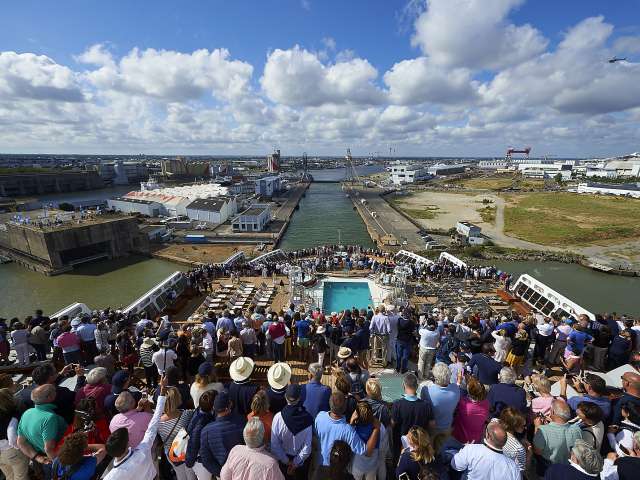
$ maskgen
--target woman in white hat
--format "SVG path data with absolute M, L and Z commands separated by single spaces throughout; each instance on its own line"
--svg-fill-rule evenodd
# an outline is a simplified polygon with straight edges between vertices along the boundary
M 269 399 L 270 410 L 274 415 L 282 410 L 286 404 L 285 393 L 290 380 L 292 373 L 291 367 L 287 363 L 279 362 L 271 366 L 268 371 L 267 376 L 268 382 L 270 387 L 267 391 L 267 395 Z
M 251 412 L 251 402 L 259 387 L 255 384 L 251 382 L 250 377 L 253 372 L 255 365 L 253 360 L 248 357 L 239 357 L 230 364 L 229 373 L 233 381 L 229 384 L 228 391 L 230 400 L 233 402 L 233 411 L 238 414 L 244 417 Z

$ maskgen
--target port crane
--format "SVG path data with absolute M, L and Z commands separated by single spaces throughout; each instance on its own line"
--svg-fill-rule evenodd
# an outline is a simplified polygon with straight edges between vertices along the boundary
M 529 158 L 530 150 L 531 152 L 531 147 L 525 147 L 521 149 L 517 149 L 513 147 L 509 147 L 507 150 L 505 158 L 510 160 L 511 159 L 513 154 L 524 154 L 527 159 Z

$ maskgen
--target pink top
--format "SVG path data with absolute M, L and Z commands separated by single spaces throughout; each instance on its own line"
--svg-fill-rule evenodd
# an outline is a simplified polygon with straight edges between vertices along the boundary
M 531 410 L 533 414 L 541 413 L 545 415 L 549 414 L 552 404 L 555 399 L 563 399 L 560 397 L 549 396 L 547 397 L 540 396 L 532 399 L 531 402 Z
M 129 433 L 129 447 L 134 448 L 138 446 L 144 437 L 147 428 L 153 414 L 146 412 L 138 412 L 135 409 L 125 413 L 120 413 L 114 416 L 109 425 L 109 430 L 112 433 L 119 428 L 126 428 Z
M 76 333 L 70 332 L 65 332 L 57 337 L 56 342 L 59 347 L 63 349 L 63 352 L 68 352 L 75 351 L 80 349 L 80 340 Z
M 486 399 L 476 402 L 463 395 L 460 399 L 456 409 L 453 425 L 453 431 L 452 435 L 459 441 L 463 443 L 470 443 L 468 442 L 481 443 L 483 436 L 485 423 L 488 418 L 490 408 L 490 404 Z
M 248 480 L 285 480 L 278 465 L 278 461 L 272 456 L 262 447 L 255 449 L 242 445 L 237 445 L 231 449 L 227 460 L 222 468 L 220 475 L 220 480 L 233 480 L 237 479 Z

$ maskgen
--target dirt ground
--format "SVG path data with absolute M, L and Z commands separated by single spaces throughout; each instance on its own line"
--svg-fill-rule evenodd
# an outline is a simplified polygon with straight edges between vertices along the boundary
M 422 219 L 418 218 L 417 221 L 425 228 L 447 230 L 456 226 L 457 221 L 469 221 L 482 227 L 486 224 L 482 221 L 481 214 L 477 211 L 487 205 L 482 203 L 483 199 L 488 199 L 496 202 L 498 198 L 496 195 L 490 193 L 484 194 L 472 194 L 446 193 L 438 191 L 420 191 L 404 197 L 396 197 L 397 202 L 403 207 L 410 209 L 427 209 L 437 205 L 438 209 L 433 212 L 435 215 L 433 219 Z
M 222 262 L 238 251 L 243 251 L 247 257 L 253 257 L 263 253 L 257 250 L 257 245 L 247 244 L 208 244 L 202 245 L 180 244 L 174 244 L 163 247 L 154 254 L 170 259 L 180 259 L 190 262 L 213 263 Z

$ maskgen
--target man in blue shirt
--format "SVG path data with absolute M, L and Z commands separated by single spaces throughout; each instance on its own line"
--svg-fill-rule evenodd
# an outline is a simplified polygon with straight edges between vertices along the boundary
M 203 466 L 214 476 L 220 476 L 220 472 L 227 459 L 229 453 L 233 447 L 244 443 L 243 435 L 244 419 L 232 413 L 232 404 L 226 391 L 217 394 L 214 403 L 214 409 L 216 413 L 216 420 L 203 428 L 201 432 L 201 440 L 199 453 Z
M 300 357 L 303 361 L 307 361 L 311 330 L 311 322 L 309 317 L 307 316 L 295 322 L 295 326 L 297 333 L 297 344 L 300 349 Z
M 309 382 L 304 387 L 302 391 L 302 402 L 305 409 L 315 418 L 320 411 L 329 411 L 329 401 L 331 393 L 330 387 L 326 386 L 321 383 L 323 372 L 322 366 L 318 363 L 311 363 L 308 368 L 309 374 Z
M 607 395 L 606 383 L 604 379 L 595 374 L 587 374 L 584 381 L 574 380 L 573 386 L 576 391 L 581 394 L 570 398 L 566 401 L 575 413 L 578 404 L 584 401 L 593 403 L 599 406 L 603 412 L 605 418 L 608 418 L 611 412 L 611 403 Z M 567 384 L 566 375 L 560 379 L 560 396 L 566 398 Z
M 366 445 L 358 435 L 354 427 L 347 423 L 344 416 L 346 409 L 346 398 L 343 393 L 336 391 L 330 397 L 330 412 L 320 412 L 315 419 L 315 430 L 320 444 L 321 466 L 318 473 L 328 473 L 328 468 L 330 464 L 330 456 L 332 447 L 336 441 L 343 441 L 349 446 L 353 454 L 370 456 L 375 448 L 379 437 L 380 429 L 380 424 L 378 420 L 374 418 L 374 427 L 373 432 Z M 322 476 L 317 478 L 326 478 Z
M 491 357 L 495 353 L 491 343 L 484 343 L 482 346 L 482 353 L 477 353 L 472 356 L 468 364 L 469 367 L 476 378 L 484 385 L 493 385 L 498 383 L 498 375 L 503 365 L 496 361 Z
M 593 337 L 583 331 L 583 327 L 580 325 L 576 325 L 569 335 L 568 337 L 567 348 L 576 354 L 580 354 L 584 349 L 586 343 L 592 341 Z
M 231 320 L 229 311 L 225 311 L 223 315 L 217 322 L 216 327 L 216 331 L 223 329 L 227 333 L 231 333 L 235 328 L 235 323 Z

